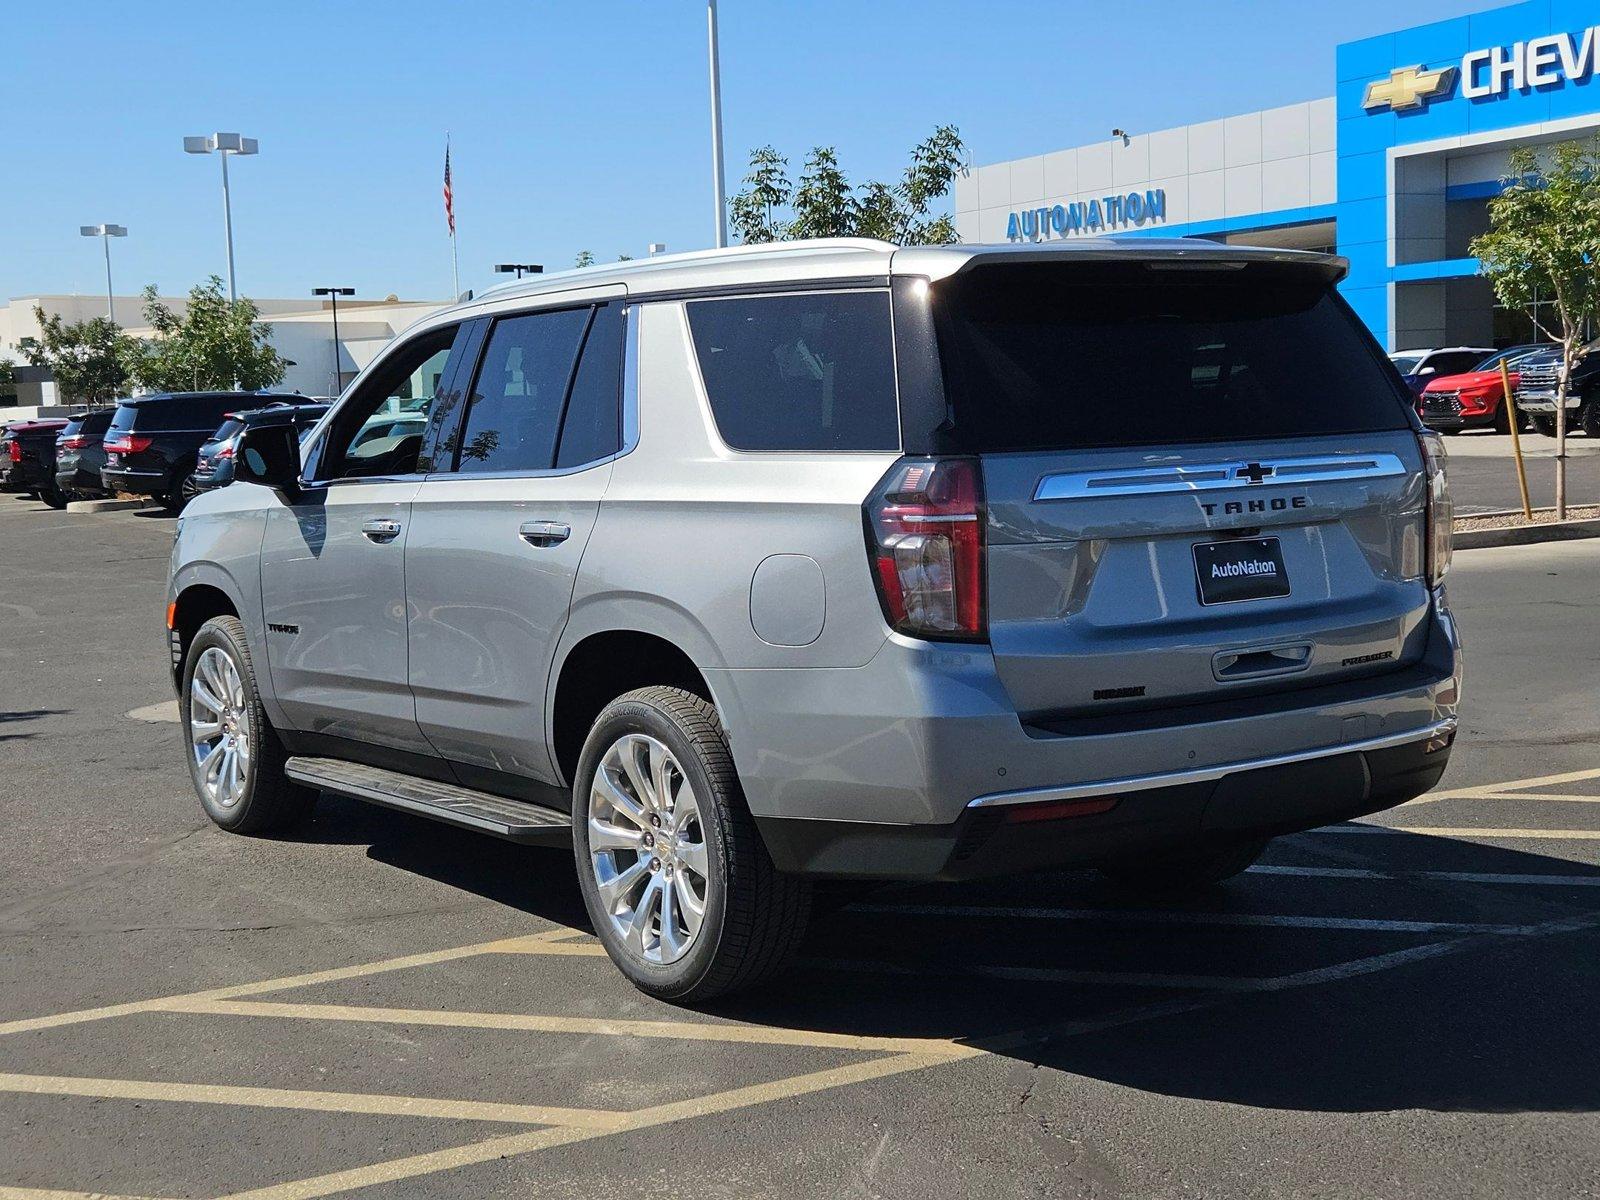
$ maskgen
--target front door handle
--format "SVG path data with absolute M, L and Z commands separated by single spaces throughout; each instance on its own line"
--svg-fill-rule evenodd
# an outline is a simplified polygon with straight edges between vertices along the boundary
M 569 525 L 551 521 L 531 521 L 520 525 L 519 536 L 530 545 L 537 547 L 548 547 L 565 541 L 572 533 Z
M 402 528 L 400 522 L 388 519 L 371 519 L 363 523 L 361 531 L 364 536 L 375 543 L 384 544 L 391 542 L 397 537 Z

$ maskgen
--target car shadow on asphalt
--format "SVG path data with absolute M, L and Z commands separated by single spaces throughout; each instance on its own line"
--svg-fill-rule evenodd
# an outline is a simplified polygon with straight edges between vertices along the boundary
M 707 1005 L 701 1012 L 746 1023 L 857 1035 L 953 1039 L 1013 1060 L 1151 1092 L 1275 1109 L 1349 1112 L 1419 1109 L 1482 1112 L 1594 1112 L 1600 1102 L 1600 886 L 1527 882 L 1528 875 L 1600 880 L 1600 869 L 1534 853 L 1405 832 L 1353 837 L 1310 834 L 1286 841 L 1266 856 L 1276 872 L 1254 872 L 1186 899 L 1138 899 L 1083 871 L 959 885 L 890 885 L 841 910 L 816 916 L 798 966 L 766 989 Z M 326 796 L 303 839 L 362 845 L 381 862 L 586 933 L 590 928 L 567 851 L 522 847 Z M 678 1020 L 693 1014 L 641 996 L 602 961 L 517 957 L 506 969 L 561 971 L 587 961 L 585 983 L 613 992 L 616 1013 Z M 1372 877 L 1298 875 L 1306 863 L 1352 862 Z M 1520 878 L 1515 884 L 1426 877 L 1424 870 Z

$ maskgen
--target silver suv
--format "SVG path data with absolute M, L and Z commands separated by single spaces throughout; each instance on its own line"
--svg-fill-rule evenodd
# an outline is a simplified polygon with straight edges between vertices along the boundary
M 191 772 L 206 812 L 226 830 L 261 832 L 300 818 L 319 792 L 334 792 L 522 842 L 571 845 L 593 926 L 619 968 L 644 991 L 689 1003 L 759 981 L 781 967 L 802 936 L 815 889 L 839 880 L 952 879 L 1091 865 L 1132 887 L 1205 885 L 1244 870 L 1271 836 L 1372 812 L 1415 797 L 1440 779 L 1456 727 L 1460 650 L 1444 591 L 1452 522 L 1438 440 L 1420 428 L 1398 375 L 1334 290 L 1344 262 L 1321 255 L 1142 239 L 904 249 L 862 240 L 747 247 L 525 280 L 425 319 L 370 365 L 301 445 L 286 427 L 251 427 L 237 451 L 237 483 L 196 499 L 183 516 L 173 552 L 167 626 Z

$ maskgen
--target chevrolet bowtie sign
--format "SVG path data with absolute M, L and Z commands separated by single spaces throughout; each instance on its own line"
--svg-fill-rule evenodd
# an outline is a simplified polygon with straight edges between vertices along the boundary
M 1600 26 L 1592 26 L 1577 33 L 1560 33 L 1469 52 L 1455 65 L 1429 69 L 1419 65 L 1395 68 L 1388 77 L 1367 83 L 1361 106 L 1369 112 L 1385 111 L 1406 112 L 1419 110 L 1430 100 L 1450 94 L 1459 75 L 1462 96 L 1471 100 L 1498 99 L 1513 91 L 1524 92 L 1581 82 L 1600 75 Z
M 1376 111 L 1384 108 L 1399 111 L 1421 108 L 1427 100 L 1446 94 L 1453 85 L 1456 74 L 1455 66 L 1425 71 L 1420 65 L 1394 69 L 1388 79 L 1373 81 L 1367 85 L 1362 106 L 1369 111 Z

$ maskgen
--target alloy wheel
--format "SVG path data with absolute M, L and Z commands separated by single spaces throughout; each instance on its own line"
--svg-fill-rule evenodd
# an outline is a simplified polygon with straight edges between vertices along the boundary
M 203 650 L 193 672 L 190 690 L 189 732 L 200 785 L 208 798 L 220 808 L 231 808 L 240 801 L 247 783 L 251 754 L 248 717 L 242 675 L 232 657 L 222 647 L 210 646 Z
M 677 759 L 663 742 L 646 735 L 629 733 L 615 740 L 602 756 L 595 771 L 587 808 L 588 848 L 593 876 L 602 907 L 615 935 L 629 951 L 651 964 L 666 965 L 680 959 L 694 944 L 703 923 L 711 884 L 704 821 L 695 792 Z

